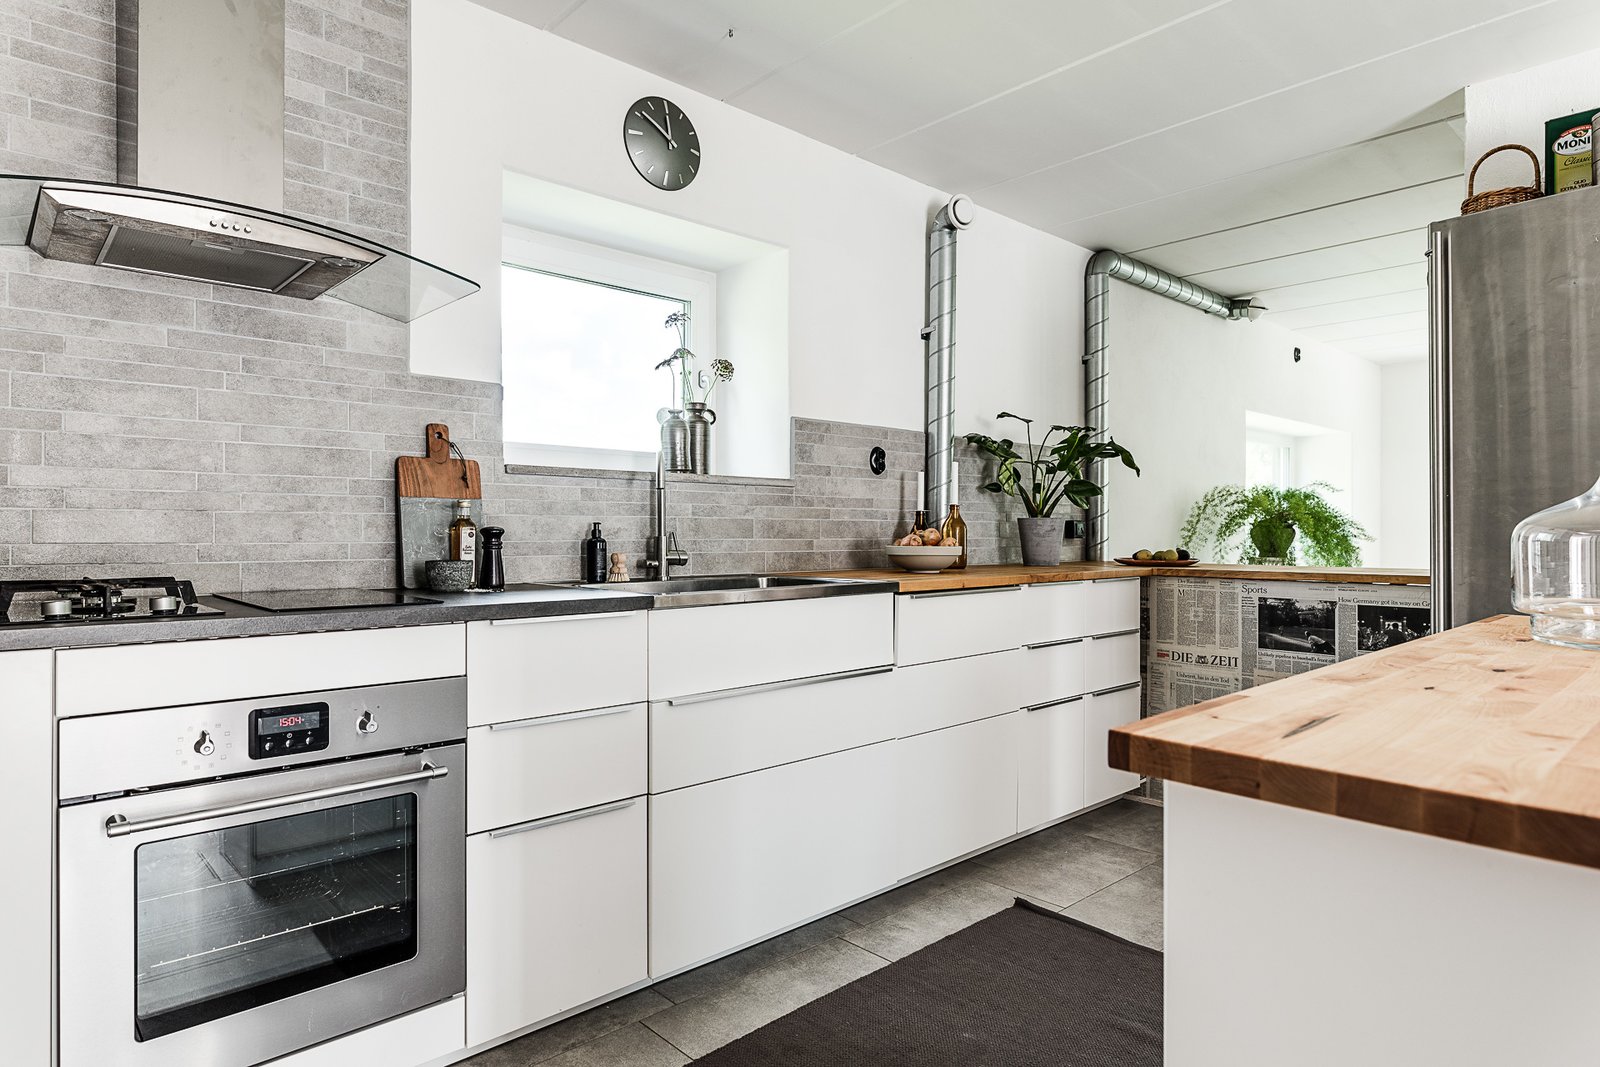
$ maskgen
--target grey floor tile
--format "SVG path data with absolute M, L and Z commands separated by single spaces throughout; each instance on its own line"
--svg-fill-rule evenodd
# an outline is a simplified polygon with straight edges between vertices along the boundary
M 885 960 L 836 938 L 814 946 L 784 960 L 776 961 L 725 986 L 652 1015 L 644 1024 L 690 1056 L 699 1057 L 778 1018 L 816 998 L 885 965 Z
M 1065 908 L 1159 859 L 1159 854 L 1080 833 L 1055 835 L 1048 843 L 1016 851 L 987 867 L 989 879 L 1020 894 Z
M 1082 824 L 1080 828 L 1085 834 L 1159 854 L 1163 844 L 1164 822 L 1163 807 L 1134 801 L 1123 800 L 1097 810 L 1073 822 Z
M 859 924 L 866 925 L 877 922 L 899 910 L 914 906 L 948 890 L 977 881 L 988 881 L 986 869 L 969 860 L 938 871 L 864 901 L 845 910 L 842 914 Z
M 465 1062 L 466 1067 L 529 1067 L 584 1045 L 645 1018 L 671 1006 L 671 1001 L 652 988 L 638 991 L 481 1053 Z
M 654 989 L 672 1002 L 683 1002 L 739 979 L 767 965 L 794 955 L 814 945 L 858 928 L 859 924 L 842 914 L 835 914 L 818 920 L 789 932 L 657 984 Z
M 641 1023 L 635 1023 L 546 1061 L 543 1067 L 679 1067 L 690 1062 L 689 1057 Z
M 1066 908 L 1065 914 L 1127 939 L 1159 950 L 1163 948 L 1163 864 L 1156 862 Z
M 848 941 L 889 960 L 896 960 L 1012 905 L 1019 894 L 1008 888 L 975 879 L 930 895 L 844 936 Z

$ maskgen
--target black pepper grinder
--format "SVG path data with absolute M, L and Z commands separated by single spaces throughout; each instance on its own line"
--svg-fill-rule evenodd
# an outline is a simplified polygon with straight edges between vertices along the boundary
M 505 575 L 503 555 L 503 538 L 505 530 L 494 525 L 479 529 L 479 555 L 481 560 L 478 588 L 487 591 L 502 591 L 505 586 Z

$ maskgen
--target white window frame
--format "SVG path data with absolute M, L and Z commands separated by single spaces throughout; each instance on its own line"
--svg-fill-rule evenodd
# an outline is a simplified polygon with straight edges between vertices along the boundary
M 1274 484 L 1280 488 L 1294 488 L 1295 478 L 1295 450 L 1297 439 L 1284 434 L 1247 425 L 1245 435 L 1245 442 L 1247 447 L 1251 445 L 1264 445 L 1274 450 Z
M 716 274 L 672 262 L 505 224 L 502 231 L 502 265 L 522 268 L 685 302 L 690 308 L 688 347 L 694 351 L 703 369 L 716 357 Z M 506 464 L 603 470 L 654 471 L 657 453 L 514 441 L 507 438 L 503 443 Z M 661 339 L 661 359 L 670 355 L 676 339 L 663 327 Z

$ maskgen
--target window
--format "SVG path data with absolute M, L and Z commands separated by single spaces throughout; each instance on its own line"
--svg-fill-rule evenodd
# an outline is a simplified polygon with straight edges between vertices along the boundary
M 668 316 L 679 311 L 690 314 L 689 345 L 704 368 L 715 355 L 715 276 L 710 273 L 566 239 L 508 229 L 502 273 L 502 363 L 506 459 L 510 463 L 623 470 L 653 470 L 659 439 L 658 409 L 678 405 L 677 379 L 653 368 L 679 345 L 677 333 L 664 325 Z
M 1294 471 L 1294 438 L 1247 426 L 1245 438 L 1245 485 L 1269 485 L 1287 489 L 1293 485 Z

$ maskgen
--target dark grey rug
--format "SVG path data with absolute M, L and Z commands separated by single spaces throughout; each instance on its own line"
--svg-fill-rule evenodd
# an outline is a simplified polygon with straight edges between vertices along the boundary
M 693 1062 L 698 1067 L 1160 1067 L 1162 1060 L 1162 953 L 1018 900 L 1015 905 L 853 982 Z

